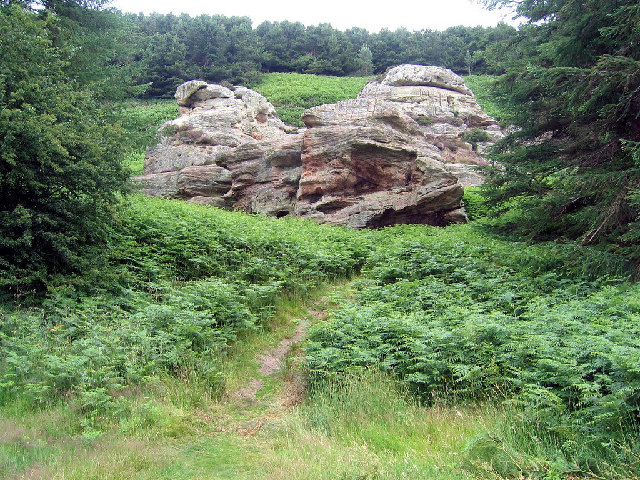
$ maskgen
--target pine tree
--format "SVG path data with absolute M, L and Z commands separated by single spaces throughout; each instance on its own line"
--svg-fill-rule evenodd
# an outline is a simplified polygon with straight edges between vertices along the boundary
M 363 44 L 358 54 L 358 60 L 359 74 L 363 76 L 367 76 L 372 74 L 373 72 L 372 52 L 371 51 L 367 44 Z
M 498 84 L 497 98 L 506 98 L 510 120 L 520 128 L 502 143 L 496 159 L 500 165 L 491 173 L 486 190 L 493 202 L 509 213 L 508 227 L 537 238 L 568 237 L 589 245 L 599 243 L 627 254 L 637 263 L 640 259 L 638 206 L 640 175 L 640 47 L 639 41 L 640 6 L 632 0 L 600 0 L 549 2 L 545 0 L 492 0 L 489 5 L 514 5 L 520 15 L 530 19 L 530 25 L 522 28 L 520 37 L 502 50 L 503 63 L 506 73 Z
M 471 71 L 474 63 L 474 59 L 469 50 L 467 50 L 465 55 L 464 62 L 468 70 L 468 75 L 471 75 Z

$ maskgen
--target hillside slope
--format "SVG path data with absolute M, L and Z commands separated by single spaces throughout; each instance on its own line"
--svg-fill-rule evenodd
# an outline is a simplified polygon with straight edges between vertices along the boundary
M 133 195 L 119 208 L 119 228 L 112 234 L 104 259 L 83 275 L 53 278 L 45 297 L 4 297 L 0 310 L 0 478 L 102 479 L 341 478 L 639 478 L 637 417 L 640 413 L 640 341 L 640 288 L 624 280 L 624 263 L 589 248 L 551 244 L 534 246 L 492 235 L 478 222 L 452 227 L 403 226 L 371 231 L 356 231 L 293 218 L 273 219 L 181 202 Z M 284 341 L 288 346 L 277 355 L 282 369 L 261 370 L 264 355 L 272 355 Z M 309 323 L 308 338 L 295 333 Z M 235 395 L 249 386 L 250 396 Z

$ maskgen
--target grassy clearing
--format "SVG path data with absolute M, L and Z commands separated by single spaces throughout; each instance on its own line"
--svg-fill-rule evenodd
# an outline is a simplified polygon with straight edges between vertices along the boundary
M 369 81 L 370 77 L 338 77 L 291 73 L 271 73 L 262 75 L 260 82 L 252 87 L 263 95 L 275 106 L 279 116 L 285 122 L 292 125 L 302 126 L 301 115 L 303 111 L 311 107 L 328 103 L 334 103 L 344 99 L 355 98 L 362 88 Z
M 476 435 L 490 427 L 496 413 L 492 407 L 436 404 L 429 407 L 421 407 L 403 386 L 380 372 L 371 371 L 353 375 L 349 375 L 315 388 L 308 403 L 295 419 L 296 430 L 302 438 L 311 440 L 303 443 L 306 454 L 317 459 L 311 469 L 315 474 L 299 478 L 466 478 L 467 474 L 461 467 L 460 457 L 464 448 Z M 311 439 L 321 439 L 318 448 Z
M 146 149 L 156 141 L 156 131 L 161 124 L 178 116 L 178 107 L 176 101 L 172 100 L 128 101 L 117 106 L 122 125 L 126 129 L 127 135 L 126 142 L 129 147 L 129 151 L 124 160 L 125 165 L 130 169 L 132 175 L 140 175 L 143 169 Z

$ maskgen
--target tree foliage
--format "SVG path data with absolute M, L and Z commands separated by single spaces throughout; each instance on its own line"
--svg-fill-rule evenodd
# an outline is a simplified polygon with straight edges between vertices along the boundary
M 587 244 L 603 242 L 625 248 L 635 261 L 640 260 L 637 250 L 638 236 L 638 187 L 640 180 L 640 165 L 637 160 L 640 135 L 640 48 L 637 39 L 640 11 L 636 2 L 615 0 L 553 2 L 534 0 L 523 2 L 500 0 L 489 4 L 517 4 L 517 12 L 530 20 L 519 36 L 496 53 L 501 56 L 506 73 L 499 84 L 498 97 L 506 100 L 510 121 L 519 127 L 502 145 L 497 159 L 501 165 L 493 170 L 487 190 L 495 203 L 517 198 L 518 202 L 502 203 L 504 211 L 509 211 L 507 226 L 540 238 L 569 237 Z
M 372 75 L 373 71 L 372 53 L 367 44 L 363 44 L 358 54 L 359 73 L 363 76 Z
M 0 0 L 0 5 L 17 5 L 34 12 L 54 14 L 59 18 L 57 38 L 50 37 L 55 45 L 72 43 L 76 47 L 68 65 L 81 82 L 94 81 L 96 91 L 104 92 L 104 97 L 142 95 L 142 86 L 148 87 L 144 93 L 146 97 L 171 97 L 180 83 L 196 78 L 212 82 L 229 81 L 236 84 L 250 84 L 256 82 L 261 73 L 288 72 L 340 76 L 381 73 L 390 67 L 403 63 L 412 63 L 444 66 L 460 73 L 469 71 L 466 53 L 473 56 L 475 73 L 497 73 L 501 67 L 490 60 L 491 45 L 513 38 L 517 30 L 503 23 L 493 27 L 452 27 L 442 32 L 429 30 L 411 32 L 403 28 L 372 33 L 359 27 L 340 32 L 329 24 L 306 26 L 298 22 L 264 22 L 254 29 L 249 18 L 218 15 L 201 15 L 123 14 L 115 10 L 101 8 L 109 4 L 109 0 Z
M 489 28 L 477 27 L 453 27 L 443 32 L 427 30 L 411 32 L 405 29 L 375 33 L 359 28 L 340 31 L 327 24 L 306 26 L 298 22 L 264 22 L 252 30 L 250 19 L 244 17 L 169 15 L 127 15 L 122 16 L 130 27 L 130 36 L 141 40 L 137 47 L 140 58 L 136 60 L 140 65 L 138 81 L 143 84 L 150 83 L 151 87 L 147 92 L 148 97 L 172 96 L 178 83 L 195 78 L 216 82 L 224 80 L 244 84 L 255 82 L 260 73 L 302 73 L 341 76 L 384 72 L 387 68 L 403 63 L 415 63 L 445 66 L 461 73 L 468 71 L 465 56 L 467 51 L 474 55 L 474 68 L 477 73 L 493 73 L 498 71 L 485 52 L 495 43 L 512 38 L 515 34 L 515 29 L 504 24 Z M 363 54 L 368 68 L 363 69 Z M 362 51 L 365 44 L 370 52 Z
M 117 130 L 109 124 L 94 95 L 70 75 L 74 53 L 72 48 L 56 44 L 60 19 L 54 15 L 33 13 L 19 5 L 7 5 L 0 8 L 0 290 L 16 290 L 42 285 L 51 274 L 80 268 L 84 262 L 85 249 L 103 239 L 117 194 L 124 187 L 126 176 L 119 160 L 120 148 L 117 143 Z

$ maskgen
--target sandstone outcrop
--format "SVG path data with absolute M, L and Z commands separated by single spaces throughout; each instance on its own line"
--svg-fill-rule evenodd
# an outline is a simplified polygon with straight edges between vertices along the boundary
M 306 110 L 302 117 L 306 127 L 297 132 L 279 119 L 273 106 L 261 95 L 244 87 L 228 88 L 199 81 L 186 82 L 177 89 L 176 98 L 180 106 L 180 117 L 161 126 L 159 143 L 148 151 L 143 176 L 137 180 L 148 195 L 187 199 L 195 202 L 277 216 L 294 214 L 326 223 L 348 225 L 357 228 L 378 227 L 402 223 L 423 223 L 437 225 L 466 221 L 461 202 L 464 185 L 481 183 L 482 177 L 468 166 L 482 163 L 482 157 L 462 138 L 468 129 L 481 128 L 493 142 L 502 135 L 496 122 L 482 111 L 460 77 L 445 68 L 403 65 L 390 70 L 382 79 L 370 82 L 357 98 Z
M 481 184 L 484 178 L 469 166 L 485 164 L 481 154 L 487 147 L 504 136 L 498 123 L 483 111 L 461 78 L 452 71 L 438 67 L 411 65 L 400 65 L 389 70 L 382 78 L 369 82 L 355 99 L 312 108 L 303 113 L 303 120 L 309 127 L 327 124 L 341 124 L 374 122 L 386 124 L 413 134 L 421 144 L 420 135 L 430 145 L 438 148 L 435 158 L 442 161 L 446 169 L 456 176 L 464 186 Z M 476 129 L 485 132 L 487 140 L 477 144 L 475 149 L 465 141 L 466 133 Z

